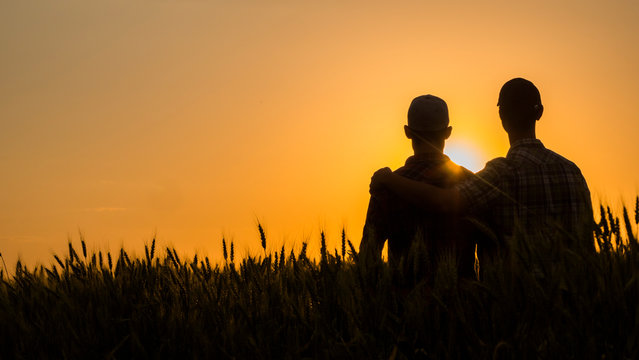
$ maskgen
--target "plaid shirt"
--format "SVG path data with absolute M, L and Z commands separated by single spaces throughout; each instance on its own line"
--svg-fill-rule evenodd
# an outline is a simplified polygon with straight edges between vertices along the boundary
M 455 227 L 456 217 L 437 214 L 426 212 L 403 201 L 388 191 L 381 191 L 371 196 L 362 241 L 360 247 L 360 252 L 372 254 L 379 258 L 385 241 L 388 239 L 389 262 L 397 264 L 401 258 L 407 256 L 413 241 L 417 238 L 422 240 L 429 254 L 434 257 L 438 254 L 438 250 L 448 244 Z M 408 158 L 404 166 L 394 172 L 410 179 L 431 184 L 439 187 L 450 188 L 462 180 L 472 175 L 470 171 L 453 163 L 447 156 L 441 153 L 415 155 Z
M 588 225 L 593 221 L 590 193 L 586 182 L 579 169 L 575 164 L 550 150 L 546 149 L 540 141 L 535 139 L 523 139 L 512 144 L 505 158 L 497 158 L 487 163 L 485 168 L 473 177 L 457 186 L 464 203 L 468 205 L 468 212 L 491 229 L 500 240 L 513 234 L 516 226 L 528 234 L 546 230 L 556 230 L 557 226 L 580 238 L 587 235 L 590 229 Z

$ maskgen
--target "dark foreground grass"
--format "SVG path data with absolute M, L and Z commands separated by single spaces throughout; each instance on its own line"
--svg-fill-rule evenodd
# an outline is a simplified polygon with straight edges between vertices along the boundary
M 410 291 L 399 290 L 386 263 L 362 265 L 354 248 L 343 234 L 341 248 L 329 253 L 322 233 L 320 260 L 308 259 L 305 244 L 298 254 L 284 248 L 263 256 L 235 260 L 233 245 L 223 241 L 224 264 L 214 265 L 206 258 L 180 259 L 174 249 L 156 250 L 154 240 L 143 258 L 130 258 L 123 250 L 116 256 L 100 253 L 88 254 L 83 240 L 78 251 L 69 244 L 69 253 L 54 266 L 28 269 L 18 264 L 12 277 L 3 272 L 0 287 L 0 359 L 35 358 L 39 359 L 122 358 L 288 359 L 309 358 L 403 359 L 408 358 L 441 359 L 639 359 L 639 247 L 632 231 L 639 221 L 636 210 L 634 224 L 625 210 L 622 223 L 629 232 L 622 237 L 619 219 L 602 207 L 600 223 L 595 232 L 599 253 L 579 252 L 562 247 L 559 234 L 549 234 L 533 243 L 521 235 L 511 244 L 511 257 L 482 268 L 481 281 L 458 279 L 450 262 L 442 261 L 431 284 L 420 283 Z M 266 238 L 261 231 L 261 244 L 266 250 Z

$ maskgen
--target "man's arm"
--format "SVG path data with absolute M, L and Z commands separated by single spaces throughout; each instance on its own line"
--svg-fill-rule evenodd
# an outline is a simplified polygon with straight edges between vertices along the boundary
M 462 199 L 459 191 L 455 188 L 442 188 L 409 179 L 393 173 L 389 168 L 382 168 L 374 173 L 371 179 L 370 191 L 374 192 L 382 188 L 388 189 L 404 200 L 426 210 L 434 211 L 442 213 L 459 213 L 463 208 Z
M 390 195 L 385 188 L 371 195 L 362 237 L 359 249 L 359 255 L 360 261 L 364 264 L 372 264 L 381 261 L 382 250 L 389 234 L 389 201 L 388 196 Z
M 386 225 L 388 216 L 387 211 L 387 204 L 383 205 L 379 203 L 384 201 L 379 197 L 371 196 L 367 213 L 359 250 L 360 252 L 360 256 L 370 256 L 380 258 L 384 243 L 386 240 L 387 232 Z

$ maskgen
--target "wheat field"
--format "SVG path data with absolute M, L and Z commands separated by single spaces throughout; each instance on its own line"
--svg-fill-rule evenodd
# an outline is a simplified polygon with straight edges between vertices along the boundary
M 509 245 L 510 255 L 482 268 L 479 279 L 459 279 L 453 264 L 444 259 L 434 267 L 432 281 L 418 282 L 408 289 L 398 287 L 396 276 L 385 261 L 365 265 L 343 230 L 340 249 L 327 250 L 324 233 L 320 235 L 321 256 L 317 259 L 307 257 L 305 242 L 298 253 L 285 248 L 267 252 L 267 237 L 258 223 L 262 255 L 235 259 L 234 244 L 222 239 L 223 261 L 214 264 L 209 258 L 180 258 L 174 248 L 156 249 L 155 239 L 145 246 L 145 257 L 131 258 L 123 249 L 118 253 L 88 253 L 83 238 L 78 246 L 70 243 L 67 255 L 55 257 L 54 266 L 27 268 L 19 263 L 11 276 L 4 267 L 0 274 L 0 359 L 132 358 L 279 359 L 631 359 L 639 358 L 639 244 L 636 238 L 639 215 L 639 196 L 632 214 L 624 207 L 620 218 L 601 205 L 593 236 L 598 252 L 581 252 L 564 246 L 559 233 L 545 236 L 545 240 L 527 241 L 527 234 L 518 234 Z

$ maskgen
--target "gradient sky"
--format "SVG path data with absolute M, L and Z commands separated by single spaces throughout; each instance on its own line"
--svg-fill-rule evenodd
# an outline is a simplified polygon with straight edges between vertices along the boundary
M 329 247 L 337 246 L 342 225 L 351 240 L 358 245 L 367 205 L 370 175 L 381 166 L 400 167 L 412 149 L 403 134 L 407 108 L 414 96 L 430 93 L 444 98 L 449 106 L 453 133 L 446 152 L 476 172 L 491 158 L 505 155 L 509 145 L 498 119 L 496 101 L 501 84 L 514 77 L 525 77 L 538 85 L 546 111 L 538 125 L 538 137 L 549 147 L 580 165 L 596 202 L 618 203 L 639 193 L 637 104 L 639 97 L 639 1 L 536 1 L 524 4 L 507 1 L 221 1 L 20 1 L 0 2 L 0 251 L 11 268 L 18 255 L 29 264 L 50 263 L 53 253 L 64 253 L 68 237 L 77 244 L 81 230 L 91 250 L 127 248 L 137 254 L 156 233 L 161 246 L 173 245 L 184 254 L 197 253 L 221 260 L 221 236 L 234 240 L 238 255 L 260 252 L 256 221 L 266 225 L 269 247 L 300 245 L 306 239 L 316 250 L 321 229 L 327 230 Z

